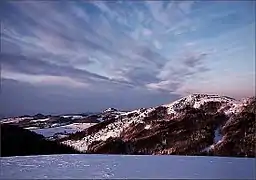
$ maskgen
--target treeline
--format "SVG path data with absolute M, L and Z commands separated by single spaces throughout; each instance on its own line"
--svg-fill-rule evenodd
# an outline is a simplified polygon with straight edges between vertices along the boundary
M 1 157 L 8 156 L 14 156 L 35 155 L 60 154 L 75 154 L 80 153 L 71 147 L 61 144 L 57 142 L 46 140 L 43 136 L 38 134 L 14 125 L 1 124 L 0 126 L 1 136 L 1 149 L 0 153 Z

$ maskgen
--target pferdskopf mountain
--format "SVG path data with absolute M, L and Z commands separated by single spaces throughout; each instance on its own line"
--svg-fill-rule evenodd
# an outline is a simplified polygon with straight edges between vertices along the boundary
M 239 100 L 224 96 L 203 94 L 192 94 L 171 103 L 149 108 L 143 108 L 128 112 L 119 111 L 113 108 L 109 108 L 101 113 L 87 116 L 83 118 L 87 120 L 94 120 L 95 123 L 79 131 L 74 132 L 62 137 L 53 140 L 64 145 L 69 146 L 82 153 L 125 154 L 158 155 L 166 154 L 171 155 L 206 155 L 221 156 L 244 157 L 255 157 L 256 151 L 255 147 L 256 137 L 256 123 L 255 119 L 256 107 L 256 97 L 246 98 Z M 86 122 L 81 117 L 78 122 Z

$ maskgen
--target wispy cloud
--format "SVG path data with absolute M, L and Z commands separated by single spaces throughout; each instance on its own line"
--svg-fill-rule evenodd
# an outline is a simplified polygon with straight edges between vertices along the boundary
M 19 75 L 25 78 L 27 82 L 34 83 L 39 79 L 44 79 L 43 84 L 51 84 L 58 81 L 60 85 L 66 82 L 70 86 L 80 87 L 98 90 L 104 89 L 113 93 L 118 92 L 129 91 L 134 97 L 142 92 L 165 94 L 171 93 L 176 94 L 186 92 L 195 92 L 194 86 L 201 86 L 202 78 L 221 78 L 222 69 L 228 69 L 241 75 L 246 71 L 252 71 L 253 59 L 253 51 L 256 43 L 252 41 L 255 31 L 255 10 L 249 2 L 231 2 L 176 1 L 72 1 L 59 2 L 55 1 L 11 1 L 2 3 L 4 7 L 0 13 L 1 17 L 1 61 L 5 78 L 17 79 Z M 241 63 L 246 58 L 247 63 Z M 193 89 L 191 84 L 194 80 Z M 249 88 L 249 84 L 245 83 Z

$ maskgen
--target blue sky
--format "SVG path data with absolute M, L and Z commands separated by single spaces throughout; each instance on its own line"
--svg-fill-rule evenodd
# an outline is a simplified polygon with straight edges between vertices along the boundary
M 169 102 L 190 93 L 214 93 L 226 95 L 238 98 L 254 95 L 255 87 L 255 2 L 249 1 L 110 1 L 4 1 L 1 7 L 1 49 L 2 81 L 1 114 L 18 114 L 42 112 L 49 113 L 96 111 L 112 106 L 122 109 L 131 109 L 141 107 L 147 107 Z

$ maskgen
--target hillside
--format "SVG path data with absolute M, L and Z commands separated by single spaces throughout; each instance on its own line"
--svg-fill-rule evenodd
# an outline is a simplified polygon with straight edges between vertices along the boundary
M 238 100 L 224 96 L 201 94 L 192 94 L 171 103 L 149 108 L 141 108 L 130 112 L 120 111 L 114 108 L 109 108 L 100 113 L 86 116 L 75 115 L 63 116 L 46 116 L 39 114 L 33 117 L 19 117 L 3 121 L 1 123 L 2 155 L 48 154 L 78 152 L 80 153 L 125 154 L 158 155 L 199 155 L 243 157 L 255 157 L 256 128 L 255 115 L 255 97 Z M 55 148 L 47 148 L 52 145 Z M 38 126 L 43 126 L 39 129 L 38 130 Z M 48 126 L 52 128 L 43 128 Z
M 105 121 L 88 128 L 84 131 L 73 134 L 61 140 L 62 143 L 71 146 L 81 152 L 88 153 L 132 154 L 168 154 L 191 155 L 206 155 L 229 156 L 240 156 L 255 157 L 255 144 L 256 140 L 255 127 L 255 97 L 245 99 L 238 101 L 232 98 L 224 96 L 201 94 L 193 94 L 172 103 L 150 108 L 143 108 L 129 112 L 123 112 L 118 115 L 115 110 L 113 115 Z

